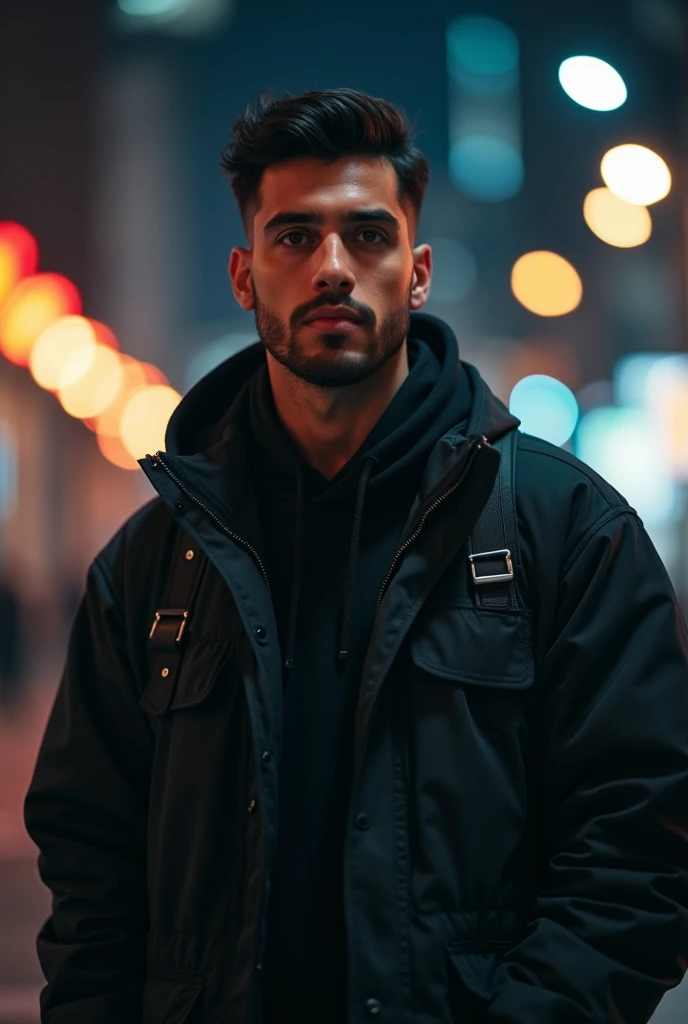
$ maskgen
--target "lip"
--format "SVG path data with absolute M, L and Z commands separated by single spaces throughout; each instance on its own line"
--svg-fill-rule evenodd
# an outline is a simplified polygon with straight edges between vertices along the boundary
M 347 318 L 341 316 L 337 317 L 332 316 L 330 317 L 317 317 L 305 322 L 305 326 L 309 327 L 320 332 L 329 333 L 343 333 L 351 330 L 360 325 L 360 321 Z
M 359 317 L 354 314 L 346 307 L 323 307 L 306 318 L 305 323 L 310 324 L 320 321 L 329 321 L 339 323 L 346 321 L 352 324 L 356 324 L 361 322 Z

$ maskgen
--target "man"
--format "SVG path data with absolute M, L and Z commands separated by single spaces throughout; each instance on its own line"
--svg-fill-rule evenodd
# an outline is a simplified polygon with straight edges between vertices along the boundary
M 248 246 L 232 249 L 229 271 L 236 300 L 255 314 L 260 342 L 222 364 L 191 391 L 170 420 L 166 450 L 140 462 L 160 496 L 133 516 L 94 562 L 26 804 L 27 829 L 40 849 L 40 873 L 54 894 L 53 913 L 38 935 L 38 951 L 47 980 L 41 1014 L 48 1024 L 355 1022 L 369 1019 L 424 1024 L 643 1024 L 688 966 L 688 642 L 667 576 L 633 509 L 601 479 L 562 450 L 521 434 L 515 459 L 517 540 L 512 598 L 500 606 L 472 576 L 469 549 L 517 422 L 458 355 L 456 340 L 443 322 L 419 313 L 430 290 L 431 252 L 415 236 L 428 170 L 397 107 L 351 89 L 260 100 L 237 121 L 223 160 L 246 226 Z

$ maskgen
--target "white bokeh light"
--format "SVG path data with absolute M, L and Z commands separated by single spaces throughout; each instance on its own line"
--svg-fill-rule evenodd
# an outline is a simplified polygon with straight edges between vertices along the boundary
M 559 80 L 566 94 L 579 105 L 595 111 L 611 111 L 619 108 L 627 100 L 627 89 L 622 77 L 610 64 L 598 58 L 590 56 L 575 56 L 563 61 L 559 69 Z

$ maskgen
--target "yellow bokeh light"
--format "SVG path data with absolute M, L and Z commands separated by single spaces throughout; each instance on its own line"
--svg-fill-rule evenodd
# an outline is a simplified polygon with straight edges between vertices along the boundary
M 619 198 L 633 205 L 648 206 L 665 198 L 671 190 L 672 180 L 668 166 L 660 156 L 646 147 L 634 144 L 625 144 L 609 150 L 602 159 L 601 172 L 605 185 Z
M 514 265 L 511 276 L 511 284 L 514 295 L 525 308 L 539 316 L 548 317 L 561 316 L 571 312 L 578 307 L 582 299 L 583 289 L 581 279 L 574 267 L 562 257 L 550 251 L 535 251 L 523 255 Z
M 169 386 L 161 385 L 151 385 L 135 393 L 126 404 L 120 420 L 120 434 L 123 445 L 133 457 L 142 458 L 148 453 L 153 453 L 164 448 L 166 427 L 170 417 L 181 399 L 179 393 Z
M 143 365 L 132 357 L 120 354 L 120 363 L 123 373 L 123 379 L 119 392 L 113 401 L 96 417 L 92 420 L 86 420 L 86 425 L 93 429 L 100 435 L 113 438 L 119 438 L 121 416 L 125 406 L 131 397 L 138 391 L 146 387 L 149 382 Z
M 81 367 L 82 375 L 87 372 L 95 354 L 96 342 L 94 330 L 88 319 L 81 316 L 76 315 L 63 317 L 53 323 L 39 336 L 30 353 L 29 367 L 36 383 L 48 390 L 55 391 L 69 383 L 74 382 L 78 376 L 78 368 Z M 74 359 L 78 355 L 82 355 L 81 359 Z
M 77 418 L 90 418 L 98 415 L 115 399 L 122 383 L 123 373 L 118 353 L 106 346 L 97 345 L 92 355 L 86 372 L 59 388 L 58 395 L 60 402 L 67 413 Z M 70 357 L 64 372 L 69 375 L 72 367 L 76 364 L 85 362 L 83 351 L 79 351 Z
M 583 209 L 585 221 L 593 233 L 604 242 L 615 247 L 629 248 L 641 245 L 648 241 L 652 233 L 652 219 L 646 207 L 628 203 L 617 196 L 608 189 L 603 187 L 592 190 L 585 198 Z
M 120 468 L 128 470 L 138 470 L 139 467 L 137 462 L 125 448 L 120 438 L 99 434 L 97 436 L 97 443 L 101 452 L 111 463 Z
M 0 349 L 7 359 L 20 365 L 28 365 L 32 347 L 38 338 L 48 326 L 63 316 L 80 312 L 80 300 L 79 293 L 71 282 L 59 274 L 41 273 L 22 279 L 13 289 L 0 310 Z

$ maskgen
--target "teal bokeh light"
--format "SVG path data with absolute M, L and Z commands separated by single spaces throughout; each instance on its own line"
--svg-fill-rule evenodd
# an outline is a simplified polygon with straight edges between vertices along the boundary
M 572 435 L 577 425 L 579 414 L 578 404 L 574 395 L 568 387 L 555 378 L 544 375 L 531 375 L 518 382 L 511 393 L 509 407 L 512 414 L 521 420 L 521 430 L 557 445 L 565 444 Z
M 480 201 L 495 202 L 510 199 L 521 190 L 524 179 L 524 165 L 520 154 L 512 144 L 497 136 L 487 135 L 467 135 L 457 141 L 451 149 L 449 165 L 450 176 L 456 187 L 467 196 Z

